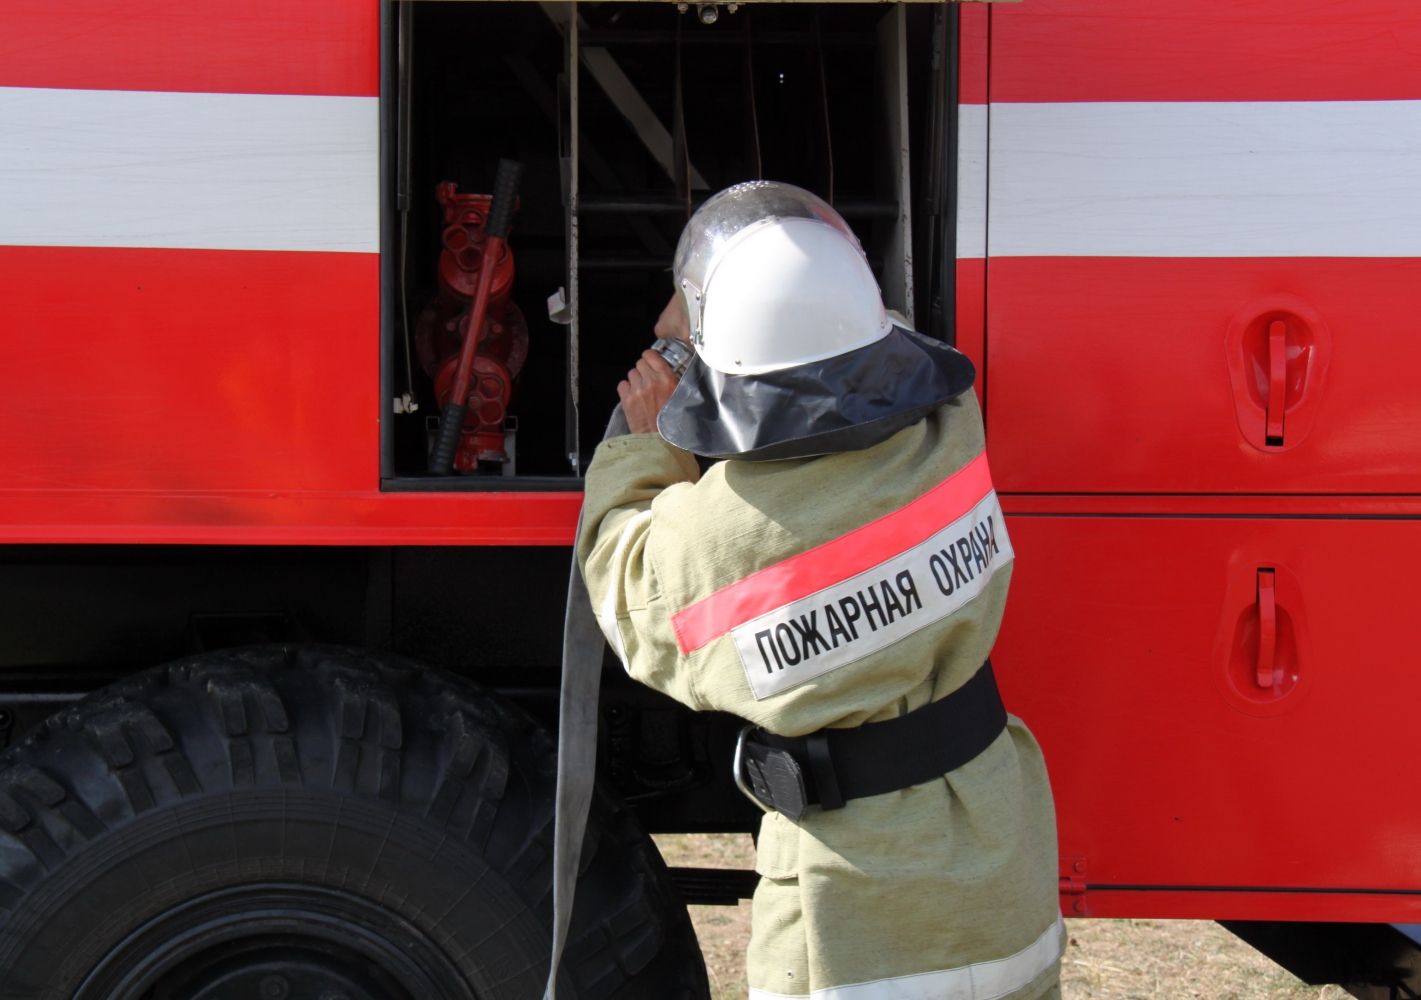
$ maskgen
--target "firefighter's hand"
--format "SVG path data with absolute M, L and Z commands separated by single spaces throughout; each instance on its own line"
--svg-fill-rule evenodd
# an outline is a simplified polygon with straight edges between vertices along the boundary
M 679 380 L 668 363 L 657 352 L 646 350 L 626 379 L 618 385 L 618 391 L 630 433 L 653 433 L 657 431 L 657 418 L 662 408 L 677 387 Z

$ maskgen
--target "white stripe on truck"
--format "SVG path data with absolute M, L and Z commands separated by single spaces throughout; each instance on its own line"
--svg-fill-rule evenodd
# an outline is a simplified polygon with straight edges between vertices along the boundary
M 986 238 L 991 256 L 1276 257 L 1421 257 L 1421 101 L 1342 101 L 1334 102 L 1138 102 L 996 104 L 990 105 L 990 206 Z M 981 201 L 986 185 L 972 174 L 987 130 L 978 106 L 962 108 L 959 204 L 959 256 L 981 256 Z
M 980 258 L 986 255 L 987 235 L 988 166 L 988 105 L 965 104 L 959 106 L 958 130 L 957 227 L 957 257 L 962 258 Z
M 0 245 L 378 252 L 378 99 L 367 97 L 0 88 Z

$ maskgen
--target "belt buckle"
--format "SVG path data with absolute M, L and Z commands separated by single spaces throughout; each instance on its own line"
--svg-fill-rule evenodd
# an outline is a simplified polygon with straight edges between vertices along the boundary
M 734 777 L 737 787 L 750 799 L 763 807 L 780 812 L 792 821 L 798 822 L 808 803 L 803 774 L 795 758 L 787 751 L 769 747 L 756 747 L 747 751 L 747 737 L 757 727 L 751 724 L 742 728 L 737 741 L 733 765 Z
M 771 803 L 762 803 L 746 782 L 744 776 L 744 747 L 748 734 L 755 728 L 754 724 L 746 724 L 739 732 L 734 752 L 733 765 L 733 776 L 736 785 L 745 796 L 756 804 L 773 808 Z

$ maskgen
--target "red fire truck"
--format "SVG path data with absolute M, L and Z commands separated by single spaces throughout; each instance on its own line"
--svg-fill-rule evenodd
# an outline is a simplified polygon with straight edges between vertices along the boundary
M 1025 0 L 1020 4 L 394 3 L 377 0 L 3 0 L 0 81 L 0 739 L 0 997 L 90 1000 L 400 1000 L 540 996 L 549 948 L 554 742 L 563 606 L 583 468 L 669 289 L 669 255 L 688 212 L 715 189 L 756 176 L 789 180 L 829 197 L 860 234 L 889 306 L 975 359 L 995 480 L 1019 559 L 995 663 L 1006 700 L 1043 742 L 1060 811 L 1061 903 L 1066 915 L 1214 918 L 1309 981 L 1342 983 L 1357 996 L 1414 996 L 1421 987 L 1421 810 L 1406 790 L 1409 705 L 1421 703 L 1421 674 L 1408 665 L 1421 545 L 1421 330 L 1421 10 L 1405 0 Z M 629 681 L 610 660 L 601 689 L 600 771 L 560 995 L 587 999 L 709 996 L 685 902 L 734 902 L 755 884 L 751 872 L 666 869 L 647 832 L 753 830 L 758 815 L 729 774 L 736 718 L 690 713 Z M 477 342 L 470 411 L 452 473 L 429 475 L 429 453 L 462 344 Z M 489 241 L 488 195 L 500 157 L 526 164 L 507 246 Z M 469 315 L 481 275 L 490 294 L 481 327 Z

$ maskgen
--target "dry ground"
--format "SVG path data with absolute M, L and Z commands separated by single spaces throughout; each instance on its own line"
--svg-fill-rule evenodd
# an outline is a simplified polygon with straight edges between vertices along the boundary
M 1070 940 L 1063 962 L 1063 1000 L 1346 1000 L 1347 994 L 1338 987 L 1308 987 L 1211 921 L 1101 920 L 1067 920 Z M 750 903 L 743 900 L 737 908 L 696 906 L 690 908 L 711 977 L 714 1000 L 742 1000 L 747 996 L 744 957 L 750 931 Z M 746 868 L 753 867 L 754 852 L 749 835 L 657 835 L 655 839 L 670 866 Z
M 1349 995 L 1336 986 L 1309 987 L 1213 922 L 1208 921 L 1068 919 L 1070 939 L 1063 962 L 1063 1000 L 1175 1000 L 1180 997 L 1207 1000 L 1347 1000 Z
M 689 907 L 711 979 L 713 1000 L 743 1000 L 747 995 L 745 968 L 745 952 L 750 934 L 750 902 L 743 899 L 737 907 L 693 905 Z M 653 835 L 668 865 L 682 867 L 727 868 L 754 868 L 754 849 L 749 834 L 701 834 L 697 835 Z

